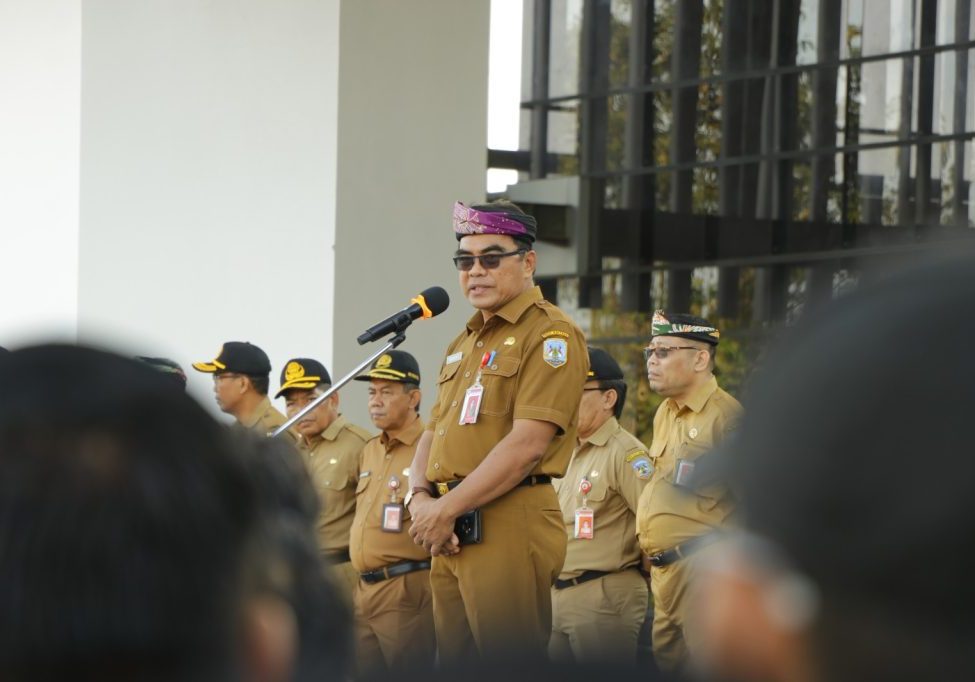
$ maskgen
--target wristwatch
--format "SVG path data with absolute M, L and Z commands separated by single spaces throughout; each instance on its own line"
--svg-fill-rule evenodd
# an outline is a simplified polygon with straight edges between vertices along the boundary
M 432 497 L 432 491 L 425 487 L 420 486 L 418 487 L 414 487 L 409 491 L 406 494 L 404 498 L 404 507 L 408 509 L 411 501 L 416 493 L 426 493 Z

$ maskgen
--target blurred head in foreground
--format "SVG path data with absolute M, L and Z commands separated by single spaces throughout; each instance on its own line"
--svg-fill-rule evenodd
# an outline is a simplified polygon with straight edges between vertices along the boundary
M 966 345 L 975 335 L 975 268 L 970 261 L 953 260 L 896 277 L 848 297 L 797 327 L 781 343 L 751 393 L 752 400 L 737 437 L 724 452 L 738 472 L 745 532 L 702 553 L 704 577 L 698 588 L 698 619 L 705 667 L 720 679 L 813 681 L 975 679 L 975 458 L 971 444 L 975 389 L 975 356 Z
M 0 679 L 23 680 L 238 680 L 298 679 L 345 668 L 342 634 L 323 646 L 318 642 L 347 627 L 343 610 L 322 577 L 311 527 L 317 509 L 307 478 L 281 445 L 227 432 L 165 375 L 141 363 L 94 350 L 65 346 L 43 346 L 19 350 L 0 359 Z M 304 640 L 314 634 L 319 651 L 305 651 Z M 326 623 L 315 615 L 322 610 L 334 619 Z

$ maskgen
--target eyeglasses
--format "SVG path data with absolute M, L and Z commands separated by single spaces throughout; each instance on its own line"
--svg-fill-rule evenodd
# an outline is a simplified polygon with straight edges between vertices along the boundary
M 473 268 L 475 260 L 479 260 L 480 264 L 484 269 L 491 270 L 498 268 L 500 266 L 502 258 L 526 253 L 525 249 L 520 249 L 510 252 L 485 253 L 477 256 L 471 255 L 454 256 L 452 259 L 456 267 L 460 271 L 469 271 Z
M 666 358 L 670 352 L 683 349 L 699 351 L 703 349 L 695 347 L 683 346 L 657 346 L 655 347 L 647 347 L 643 349 L 645 362 L 649 362 L 650 358 L 655 354 L 661 360 Z

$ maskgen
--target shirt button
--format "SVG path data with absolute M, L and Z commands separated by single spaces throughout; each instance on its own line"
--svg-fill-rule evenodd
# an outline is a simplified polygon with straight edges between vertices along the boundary
M 330 485 L 330 481 L 326 480 L 325 483 L 325 485 Z
M 438 433 L 439 433 L 440 436 L 443 436 L 445 432 L 443 429 L 440 429 Z
M 464 377 L 467 378 L 470 376 L 470 371 L 466 371 L 468 372 L 465 372 Z
M 490 369 L 495 370 L 499 369 L 497 364 L 494 364 L 490 366 Z
M 478 340 L 480 341 L 477 341 L 476 345 L 478 348 L 483 347 L 484 344 L 483 341 Z
M 434 463 L 434 465 L 433 465 L 435 470 L 439 470 L 440 466 L 440 464 L 438 463 Z

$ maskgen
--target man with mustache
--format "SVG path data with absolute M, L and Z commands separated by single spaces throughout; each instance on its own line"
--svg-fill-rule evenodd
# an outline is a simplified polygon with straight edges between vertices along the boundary
M 436 646 L 433 624 L 429 553 L 414 543 L 408 532 L 411 524 L 402 502 L 408 489 L 411 462 L 424 426 L 419 414 L 421 397 L 419 364 L 408 352 L 393 350 L 379 357 L 366 373 L 355 379 L 369 382 L 368 407 L 371 420 L 382 432 L 366 444 L 362 454 L 350 544 L 352 563 L 360 578 L 354 592 L 356 650 L 360 674 L 384 670 L 427 669 L 433 665 Z
M 294 425 L 299 435 L 298 445 L 321 501 L 321 510 L 318 523 L 319 545 L 325 559 L 334 566 L 349 598 L 359 577 L 350 564 L 349 547 L 350 531 L 355 511 L 355 492 L 359 474 L 359 457 L 365 443 L 371 436 L 368 431 L 350 422 L 339 413 L 339 396 L 337 391 Z M 293 358 L 287 362 L 281 374 L 281 386 L 275 397 L 285 397 L 287 417 L 292 417 L 325 392 L 331 385 L 330 374 L 321 362 L 309 358 Z
M 536 220 L 509 201 L 477 206 L 455 205 L 453 226 L 457 245 L 454 258 L 461 289 L 475 313 L 448 347 L 439 373 L 437 397 L 411 467 L 411 496 L 406 503 L 413 520 L 410 531 L 415 541 L 433 554 L 431 573 L 434 616 L 440 659 L 446 665 L 511 655 L 545 656 L 552 623 L 551 587 L 564 562 L 567 541 L 558 500 L 550 479 L 564 474 L 575 443 L 580 398 L 589 366 L 584 334 L 562 310 L 544 299 L 534 281 Z

